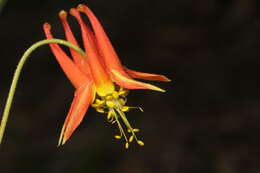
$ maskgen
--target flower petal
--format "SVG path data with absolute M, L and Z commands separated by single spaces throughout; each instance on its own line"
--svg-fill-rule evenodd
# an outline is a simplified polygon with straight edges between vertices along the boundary
M 66 38 L 67 40 L 78 47 L 80 47 L 72 32 L 67 20 L 67 14 L 63 9 L 61 12 L 60 10 L 59 16 L 65 32 Z M 87 61 L 87 59 L 83 57 L 77 52 L 74 49 L 70 48 L 70 51 L 74 61 L 79 68 L 85 73 L 88 75 L 90 74 L 90 70 Z
M 162 89 L 153 85 L 142 82 L 141 82 L 134 80 L 131 79 L 126 77 L 119 72 L 115 70 L 112 70 L 113 79 L 114 79 L 117 84 L 124 88 L 131 89 L 147 89 L 163 92 L 165 92 L 166 91 Z
M 124 76 L 128 76 L 124 71 L 121 63 L 110 41 L 101 24 L 94 14 L 93 13 L 86 5 L 80 4 L 77 9 L 87 15 L 89 19 L 95 34 L 96 42 L 99 51 L 107 68 L 107 69 L 111 71 L 113 69 L 121 72 Z
M 63 10 L 61 12 L 60 10 L 59 16 L 65 32 L 66 38 L 67 40 L 76 46 L 79 47 L 79 45 L 75 38 L 73 33 L 72 32 L 67 20 L 67 12 Z M 79 53 L 77 53 L 74 49 L 70 48 L 70 51 L 72 55 L 75 62 L 80 62 L 81 60 L 80 56 L 79 58 Z
M 129 76 L 133 78 L 143 79 L 146 80 L 159 81 L 166 82 L 170 82 L 171 80 L 165 76 L 163 75 L 148 73 L 140 72 L 128 69 L 129 68 L 124 67 L 124 69 Z
M 101 60 L 100 62 L 100 55 L 97 49 L 96 45 L 96 41 L 94 36 L 92 32 L 88 27 L 83 21 L 81 17 L 79 12 L 75 9 L 73 7 L 70 11 L 70 14 L 75 17 L 80 25 L 82 34 L 82 37 L 85 48 L 88 58 L 89 65 L 91 70 L 92 76 L 95 82 L 96 89 L 97 93 L 101 96 L 104 96 L 113 92 L 114 90 L 114 86 L 112 82 L 107 73 L 105 66 Z
M 86 5 L 81 4 L 76 8 L 80 11 L 86 14 L 89 19 L 95 34 L 96 42 L 99 51 L 103 59 L 106 66 L 106 67 L 115 83 L 124 88 L 131 89 L 149 89 L 164 92 L 164 90 L 150 84 L 148 84 L 134 80 L 126 73 L 117 55 L 110 41 L 101 24 L 94 14 L 93 13 Z
M 90 78 L 90 77 L 85 75 L 73 62 L 60 47 L 58 44 L 49 44 L 52 51 L 61 67 L 68 78 L 71 81 L 75 88 L 78 88 L 91 79 Z M 52 39 L 53 37 L 50 30 L 51 28 L 50 24 L 46 23 L 43 26 L 44 31 L 47 38 L 48 39 Z
M 92 82 L 88 82 L 87 84 L 82 87 L 78 88 L 75 93 L 74 98 L 72 103 L 68 114 L 65 120 L 60 136 L 58 145 L 62 145 L 69 139 L 73 132 L 74 132 L 81 122 L 86 113 L 89 106 L 92 101 L 93 97 L 93 84 Z

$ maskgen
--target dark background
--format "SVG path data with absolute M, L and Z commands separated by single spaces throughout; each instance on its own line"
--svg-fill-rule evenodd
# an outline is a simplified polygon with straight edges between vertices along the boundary
M 73 97 L 74 89 L 61 70 L 47 46 L 40 48 L 32 54 L 25 67 L 18 86 L 6 131 L 4 141 L 0 148 L 0 173 L 26 172 L 31 173 L 81 173 L 85 172 L 132 173 L 254 173 L 260 172 L 260 96 L 259 88 L 260 42 L 260 23 L 259 10 L 255 0 L 123 0 L 88 0 L 84 1 L 100 19 L 107 31 L 124 65 L 136 70 L 165 74 L 174 81 L 170 83 L 157 83 L 157 85 L 167 90 L 166 94 L 149 91 L 132 91 L 128 97 L 129 105 L 138 105 L 144 108 L 144 113 L 133 111 L 127 114 L 133 125 L 142 129 L 139 135 L 145 142 L 145 147 L 131 145 L 129 149 L 125 150 L 122 143 L 112 139 L 117 131 L 106 122 L 105 118 L 90 108 L 83 122 L 68 142 L 62 147 L 56 147 L 60 131 Z M 57 38 L 64 38 L 63 30 L 57 16 L 59 10 L 74 7 L 83 1 L 69 0 L 46 0 L 42 1 L 30 0 L 9 0 L 0 15 L 0 59 L 0 104 L 2 112 L 14 69 L 24 51 L 35 42 L 44 39 L 42 25 L 46 20 L 52 24 L 52 30 Z M 73 18 L 69 18 L 75 33 L 80 38 L 79 28 Z

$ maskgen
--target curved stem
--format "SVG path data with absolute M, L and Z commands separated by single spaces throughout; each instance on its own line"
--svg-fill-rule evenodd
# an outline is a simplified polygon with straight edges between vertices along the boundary
M 19 78 L 23 67 L 25 63 L 29 56 L 34 50 L 43 45 L 54 43 L 55 44 L 60 44 L 74 49 L 78 52 L 84 57 L 86 56 L 83 50 L 74 45 L 67 41 L 58 39 L 47 39 L 49 40 L 44 40 L 37 42 L 27 49 L 20 60 L 14 74 L 10 89 L 8 95 L 2 118 L 0 128 L 0 144 L 1 144 L 5 130 L 5 129 L 8 119 L 15 92 L 17 84 Z

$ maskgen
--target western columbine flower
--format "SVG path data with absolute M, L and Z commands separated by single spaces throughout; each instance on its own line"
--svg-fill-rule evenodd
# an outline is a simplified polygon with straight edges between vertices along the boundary
M 126 117 L 125 113 L 131 109 L 138 109 L 143 110 L 139 107 L 134 107 L 126 106 L 126 96 L 128 92 L 128 89 L 147 89 L 164 92 L 165 91 L 153 85 L 134 80 L 133 78 L 137 78 L 149 80 L 166 81 L 170 81 L 166 76 L 139 72 L 128 69 L 122 65 L 102 26 L 91 10 L 85 5 L 79 5 L 77 9 L 73 8 L 70 10 L 70 14 L 75 17 L 81 28 L 83 43 L 87 57 L 84 57 L 73 49 L 70 50 L 73 60 L 69 58 L 63 50 L 56 44 L 50 44 L 50 47 L 58 62 L 66 75 L 76 89 L 74 98 L 68 114 L 64 123 L 60 136 L 59 143 L 58 145 L 63 145 L 69 138 L 81 122 L 89 106 L 90 105 L 95 108 L 98 112 L 106 114 L 108 122 L 117 124 L 120 134 L 115 136 L 116 139 L 125 138 L 125 148 L 129 148 L 129 143 L 135 140 L 141 147 L 145 144 L 135 136 L 139 129 L 132 127 Z M 74 45 L 79 46 L 71 30 L 67 20 L 67 14 L 65 11 L 61 11 L 59 15 L 66 34 L 66 39 Z M 43 27 L 47 38 L 52 39 L 53 37 L 50 30 L 51 28 L 50 24 L 45 23 Z M 91 30 L 83 21 L 81 17 L 80 12 L 84 13 L 90 21 L 92 28 Z M 122 123 L 123 121 L 128 133 L 125 133 Z

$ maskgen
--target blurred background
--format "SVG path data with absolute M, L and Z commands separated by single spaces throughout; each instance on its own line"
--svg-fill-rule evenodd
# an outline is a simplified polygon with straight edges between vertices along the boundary
M 260 82 L 259 78 L 260 54 L 260 18 L 256 0 L 143 0 L 94 0 L 46 0 L 42 1 L 28 0 L 15 1 L 8 0 L 0 15 L 0 59 L 0 112 L 2 113 L 14 70 L 24 51 L 35 42 L 44 39 L 42 24 L 47 21 L 52 24 L 52 31 L 56 38 L 64 38 L 64 33 L 58 17 L 58 12 L 62 9 L 68 10 L 80 3 L 86 3 L 95 13 L 101 21 L 117 51 L 123 64 L 132 69 L 146 72 L 159 73 L 166 75 L 174 81 L 170 83 L 155 83 L 166 90 L 166 93 L 139 90 L 131 91 L 128 97 L 128 104 L 142 107 L 145 112 L 132 111 L 127 114 L 134 127 L 141 128 L 139 136 L 145 143 L 145 148 L 134 144 L 126 151 L 122 142 L 114 139 L 117 129 L 108 124 L 103 116 L 90 108 L 83 122 L 68 142 L 62 147 L 56 148 L 60 131 L 74 94 L 74 89 L 63 73 L 52 54 L 48 46 L 41 47 L 31 55 L 20 78 L 4 140 L 0 148 L 0 163 L 1 173 L 15 173 L 19 172 L 36 173 L 84 173 L 88 172 L 127 173 L 254 173 L 260 172 Z M 80 41 L 80 30 L 75 20 L 70 16 L 69 21 Z

